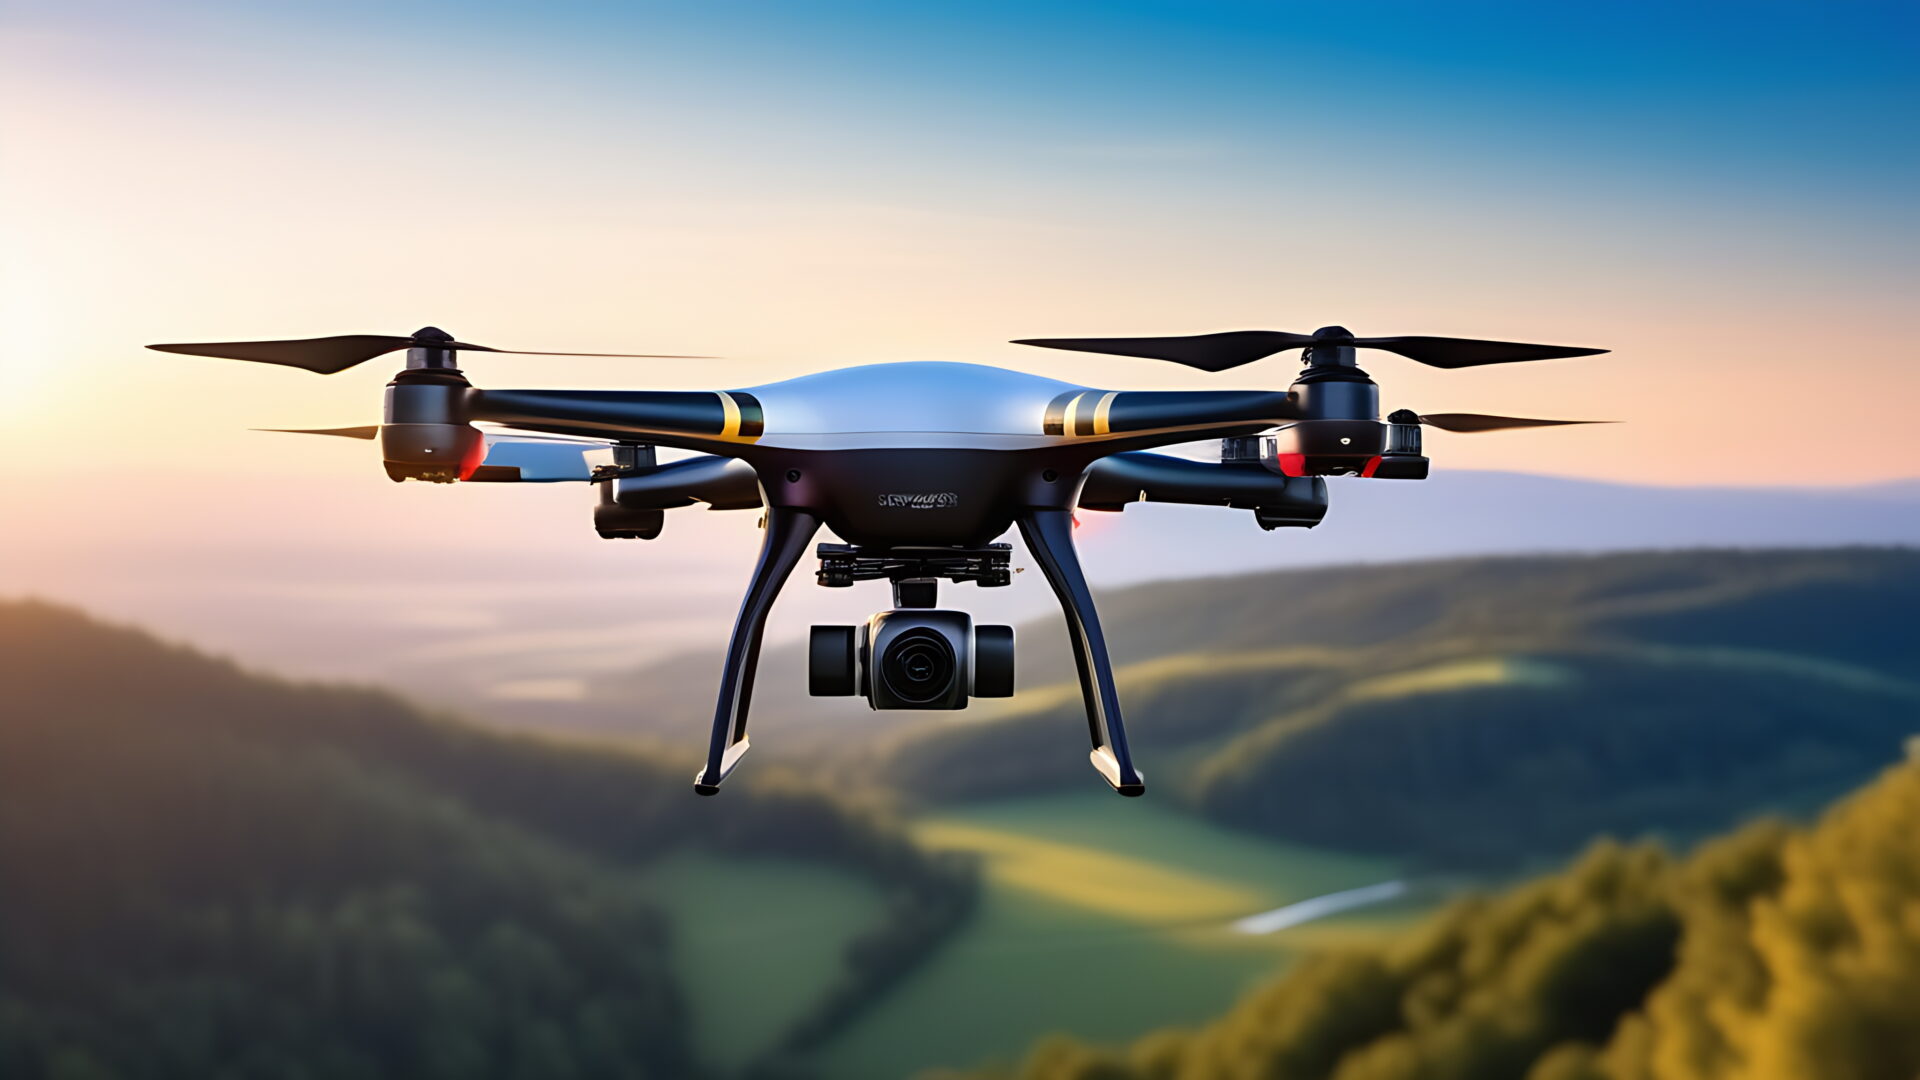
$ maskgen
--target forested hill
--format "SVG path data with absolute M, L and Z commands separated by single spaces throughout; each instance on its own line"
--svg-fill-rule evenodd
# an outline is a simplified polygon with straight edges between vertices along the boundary
M 1886 1080 L 1920 1076 L 1920 765 L 1903 763 L 1805 830 L 1755 824 L 1678 862 L 1653 847 L 1597 846 L 1569 870 L 1502 894 L 1460 903 L 1392 947 L 1322 955 L 1250 994 L 1219 1020 L 1196 1030 L 1163 1032 L 1111 1051 L 1055 1039 L 1016 1068 L 970 1073 L 976 1080 L 1597 1080 Z
M 1920 603 L 1920 553 L 1908 548 L 1759 552 L 1711 551 L 1471 560 L 1305 572 L 1138 587 L 1105 598 L 1134 747 L 1155 796 L 1176 800 L 1220 821 L 1322 846 L 1413 855 L 1450 863 L 1495 863 L 1574 850 L 1596 833 L 1697 835 L 1722 830 L 1758 811 L 1806 811 L 1857 785 L 1899 756 L 1902 741 L 1920 727 L 1920 640 L 1910 622 Z M 997 719 L 903 729 L 878 772 L 924 800 L 974 799 L 1094 784 L 1078 748 L 1081 702 L 1071 683 L 1035 688 L 1031 680 Z M 1046 667 L 1058 627 L 1021 627 L 1022 663 Z
M 1756 550 L 1701 549 L 1585 555 L 1506 556 L 1328 567 L 1182 580 L 1095 591 L 1114 660 L 1137 681 L 1154 677 L 1148 662 L 1280 653 L 1396 669 L 1428 647 L 1482 641 L 1533 644 L 1621 641 L 1799 655 L 1899 676 L 1920 670 L 1920 637 L 1893 613 L 1920 605 L 1920 550 L 1908 546 Z M 691 654 L 609 677 L 575 710 L 541 704 L 541 721 L 613 730 L 650 730 L 680 736 L 711 718 L 713 688 L 710 680 L 685 678 L 686 671 L 717 671 L 724 640 Z M 756 753 L 781 755 L 799 744 L 826 756 L 877 734 L 942 726 L 943 714 L 871 713 L 858 700 L 805 698 L 805 647 L 789 644 L 765 651 L 758 686 L 791 695 L 760 718 L 767 737 Z M 1026 716 L 1044 692 L 1075 677 L 1063 622 L 1051 615 L 1018 626 L 1019 695 L 1009 705 Z M 1152 739 L 1163 721 L 1130 702 L 1139 737 Z M 965 609 L 974 594 L 972 586 L 947 586 L 942 602 Z M 976 702 L 969 720 L 996 710 L 988 701 Z M 1042 587 L 1024 573 L 1017 587 Z M 1195 567 L 1205 567 L 1205 550 L 1194 551 Z
M 869 814 L 765 774 L 713 801 L 691 795 L 692 763 L 507 736 L 425 716 L 396 698 L 365 690 L 281 682 L 41 603 L 0 603 L 0 1075 L 24 1077 L 697 1077 L 707 1072 L 688 1045 L 685 1004 L 667 963 L 667 926 L 641 887 L 640 869 L 675 847 L 816 859 L 853 870 L 891 894 L 887 918 L 854 944 L 843 974 L 787 1040 L 801 1046 L 833 1029 L 928 953 L 965 916 L 975 891 L 970 866 L 929 856 Z

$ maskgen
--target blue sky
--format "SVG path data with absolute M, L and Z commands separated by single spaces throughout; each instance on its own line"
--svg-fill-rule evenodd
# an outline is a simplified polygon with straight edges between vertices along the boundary
M 574 3 L 93 4 L 13 4 L 15 25 L 70 28 L 131 47 L 130 78 L 236 90 L 248 64 L 294 67 L 321 60 L 349 98 L 378 79 L 491 77 L 509 86 L 536 72 L 547 96 L 594 114 L 649 95 L 668 95 L 690 111 L 792 123 L 827 147 L 906 137 L 944 165 L 973 151 L 1019 142 L 1041 153 L 1142 164 L 1215 154 L 1245 167 L 1304 169 L 1440 169 L 1464 179 L 1518 170 L 1531 179 L 1600 186 L 1609 175 L 1664 182 L 1684 191 L 1731 180 L 1766 197 L 1834 198 L 1899 210 L 1920 152 L 1912 128 L 1920 93 L 1920 7 L 1909 3 L 1430 3 L 1369 1 L 1337 4 L 1249 3 Z M 751 135 L 779 140 L 779 129 L 751 124 Z

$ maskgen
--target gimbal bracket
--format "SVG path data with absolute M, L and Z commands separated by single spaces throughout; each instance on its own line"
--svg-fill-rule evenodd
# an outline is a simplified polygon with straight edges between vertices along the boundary
M 997 543 L 978 548 L 904 546 L 884 549 L 864 549 L 854 545 L 821 543 L 816 550 L 822 564 L 816 578 L 823 587 L 848 587 L 857 581 L 886 579 L 892 582 L 896 608 L 935 608 L 938 582 L 943 579 L 958 582 L 972 581 L 984 587 L 999 587 L 1011 584 L 1011 544 Z

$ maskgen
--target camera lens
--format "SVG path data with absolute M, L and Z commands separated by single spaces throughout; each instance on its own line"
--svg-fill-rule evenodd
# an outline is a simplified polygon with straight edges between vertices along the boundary
M 903 633 L 888 645 L 881 659 L 880 670 L 889 690 L 900 700 L 918 704 L 932 701 L 950 692 L 956 675 L 955 651 L 944 635 L 924 628 Z

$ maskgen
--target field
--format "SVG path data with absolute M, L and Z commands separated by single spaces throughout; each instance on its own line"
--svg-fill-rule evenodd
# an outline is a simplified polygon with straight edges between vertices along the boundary
M 841 951 L 856 934 L 880 920 L 883 899 L 874 887 L 849 874 L 799 860 L 681 854 L 660 861 L 647 876 L 652 891 L 672 922 L 672 961 L 693 1013 L 693 1043 L 704 1059 L 722 1067 L 737 1067 L 767 1049 L 841 973 Z
M 1222 1010 L 1251 983 L 1274 973 L 1305 943 L 1385 934 L 1412 916 L 1412 907 L 1353 914 L 1266 937 L 1238 936 L 1225 927 L 1232 919 L 1320 894 L 1393 879 L 1399 868 L 1390 860 L 1356 857 L 1267 842 L 1212 826 L 1152 800 L 1121 800 L 1102 792 L 995 802 L 920 819 L 915 830 L 928 845 L 977 851 L 986 862 L 987 888 L 981 911 L 959 937 L 817 1057 L 823 1073 L 848 1080 L 891 1080 L 927 1067 L 1015 1057 L 1037 1037 L 1054 1031 L 1114 1042 L 1158 1026 L 1199 1021 Z

